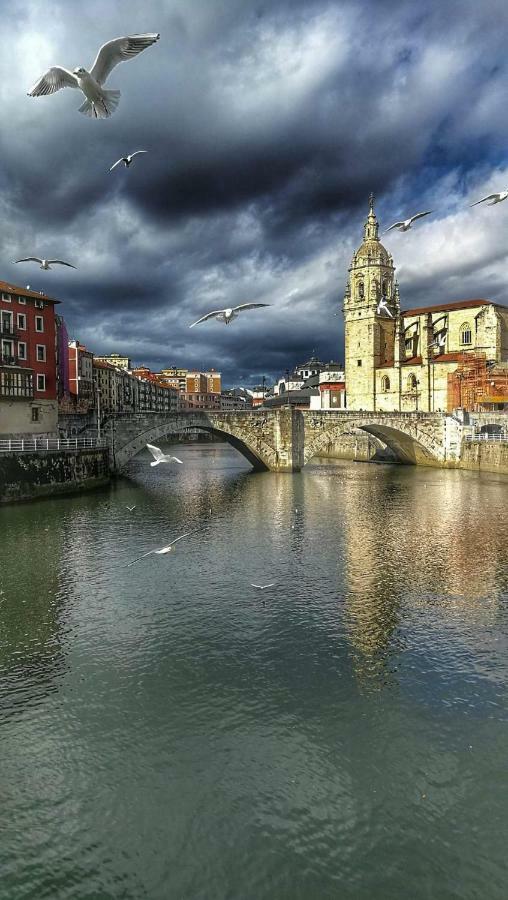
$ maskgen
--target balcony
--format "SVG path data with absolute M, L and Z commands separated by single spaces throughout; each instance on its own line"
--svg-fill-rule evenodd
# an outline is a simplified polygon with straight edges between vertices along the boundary
M 9 339 L 18 337 L 18 329 L 14 325 L 10 325 L 8 321 L 4 319 L 5 320 L 0 321 L 0 340 L 4 337 Z
M 18 366 L 18 356 L 11 356 L 7 353 L 3 353 L 0 357 L 0 365 L 5 366 Z

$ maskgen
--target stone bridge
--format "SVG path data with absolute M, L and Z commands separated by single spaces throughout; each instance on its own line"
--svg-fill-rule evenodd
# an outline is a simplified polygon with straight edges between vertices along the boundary
M 325 451 L 343 436 L 366 432 L 377 438 L 394 452 L 398 460 L 403 463 L 436 466 L 455 466 L 460 458 L 462 435 L 461 423 L 454 417 L 439 413 L 382 413 L 306 410 L 283 408 L 233 412 L 198 411 L 128 415 L 111 418 L 105 428 L 114 467 L 120 469 L 149 443 L 175 438 L 185 432 L 197 430 L 211 433 L 235 447 L 258 470 L 297 472 L 313 457 Z

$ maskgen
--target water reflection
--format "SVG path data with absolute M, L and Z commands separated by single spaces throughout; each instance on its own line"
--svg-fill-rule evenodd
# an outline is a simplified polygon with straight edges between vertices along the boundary
M 350 896 L 358 900 L 469 896 L 505 897 L 505 852 L 501 823 L 508 807 L 491 773 L 501 771 L 506 755 L 504 728 L 508 633 L 506 543 L 508 535 L 507 480 L 436 470 L 326 462 L 311 465 L 299 475 L 251 474 L 243 459 L 226 447 L 180 447 L 184 467 L 150 469 L 142 453 L 108 492 L 0 510 L 3 541 L 0 604 L 2 757 L 0 791 L 6 824 L 0 850 L 4 894 L 11 900 L 29 897 L 219 897 L 294 898 Z M 125 563 L 185 530 L 193 531 L 168 557 L 149 557 L 128 568 Z M 250 583 L 276 582 L 261 598 Z

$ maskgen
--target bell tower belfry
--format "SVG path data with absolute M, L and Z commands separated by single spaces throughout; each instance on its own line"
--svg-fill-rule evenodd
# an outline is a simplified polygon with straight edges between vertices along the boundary
M 396 326 L 400 313 L 399 297 L 392 257 L 379 241 L 379 227 L 374 208 L 374 197 L 371 193 L 369 200 L 369 211 L 364 227 L 364 240 L 352 258 L 344 300 L 346 406 L 352 410 L 376 411 L 376 369 L 382 365 L 395 365 L 395 348 Z

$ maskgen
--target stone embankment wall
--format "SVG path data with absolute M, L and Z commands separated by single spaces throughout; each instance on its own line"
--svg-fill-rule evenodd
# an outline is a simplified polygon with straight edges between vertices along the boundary
M 490 472 L 495 472 L 504 474 L 508 474 L 508 441 L 464 441 L 462 447 L 462 451 L 460 463 L 460 468 Z
M 109 454 L 107 449 L 85 449 L 66 451 L 49 451 L 29 453 L 0 453 L 0 504 L 21 500 L 30 500 L 62 493 L 78 492 L 107 484 L 110 478 Z

